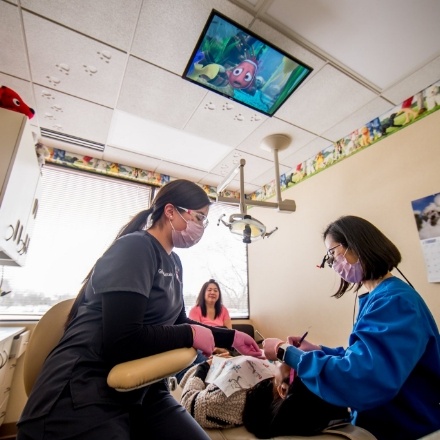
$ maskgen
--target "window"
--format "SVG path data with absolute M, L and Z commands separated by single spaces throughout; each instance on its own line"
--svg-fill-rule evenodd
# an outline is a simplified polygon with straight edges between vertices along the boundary
M 183 281 L 186 312 L 193 306 L 203 284 L 210 279 L 214 279 L 219 283 L 222 293 L 223 304 L 228 310 L 232 318 L 249 318 L 247 248 L 240 237 L 231 233 L 223 224 L 218 225 L 218 220 L 221 215 L 226 214 L 226 218 L 239 211 L 238 207 L 219 203 L 211 205 L 208 216 L 209 224 L 201 240 L 196 246 L 186 249 L 174 249 L 181 259 L 183 267 Z
M 5 266 L 0 268 L 0 274 L 9 285 L 12 292 L 0 298 L 0 315 L 41 315 L 52 305 L 64 299 L 76 296 L 84 279 L 95 262 L 111 243 L 121 227 L 136 213 L 151 206 L 152 188 L 145 185 L 50 165 L 46 165 L 43 170 L 41 195 L 37 220 L 25 266 L 21 267 Z M 193 305 L 202 284 L 210 278 L 216 278 L 221 285 L 225 305 L 235 317 L 248 317 L 247 268 L 246 246 L 232 236 L 224 226 L 217 227 L 218 217 L 223 213 L 232 212 L 230 206 L 213 205 L 210 211 L 210 223 L 201 242 L 195 248 L 178 250 L 184 267 L 183 276 L 185 301 L 187 308 Z

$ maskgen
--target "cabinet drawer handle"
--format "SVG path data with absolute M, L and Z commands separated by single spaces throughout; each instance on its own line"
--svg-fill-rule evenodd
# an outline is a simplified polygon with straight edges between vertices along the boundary
M 17 252 L 21 255 L 23 255 L 26 251 L 26 242 L 24 240 L 20 240 L 18 244 Z
M 23 231 L 23 224 L 21 224 L 20 227 L 17 239 L 17 243 L 20 243 Z
M 11 225 L 9 225 L 7 229 L 7 231 L 5 235 L 5 240 L 8 241 L 12 238 L 13 238 L 14 234 L 15 234 L 15 230 L 13 226 Z
M 18 232 L 20 225 L 20 220 L 17 220 L 16 228 L 15 228 L 13 237 L 13 241 L 15 241 L 17 237 Z

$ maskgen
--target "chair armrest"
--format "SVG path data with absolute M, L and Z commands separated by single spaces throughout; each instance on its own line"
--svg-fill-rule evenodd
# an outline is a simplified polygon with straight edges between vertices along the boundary
M 107 377 L 107 384 L 118 391 L 123 392 L 129 391 L 149 385 L 162 379 L 173 375 L 192 364 L 196 357 L 197 353 L 194 348 L 181 348 L 122 363 L 117 365 L 112 368 Z

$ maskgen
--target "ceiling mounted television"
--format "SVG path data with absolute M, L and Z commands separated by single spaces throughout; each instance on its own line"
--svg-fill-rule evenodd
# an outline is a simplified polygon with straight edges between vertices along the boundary
M 271 117 L 314 69 L 276 47 L 213 9 L 205 26 L 183 74 L 183 78 L 249 107 Z

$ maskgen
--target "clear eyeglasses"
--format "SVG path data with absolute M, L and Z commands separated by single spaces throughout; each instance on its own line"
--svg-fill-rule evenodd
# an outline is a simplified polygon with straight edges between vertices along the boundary
M 205 229 L 208 226 L 209 222 L 207 216 L 199 212 L 185 208 L 178 206 L 176 207 L 193 216 L 198 222 L 202 224 Z

